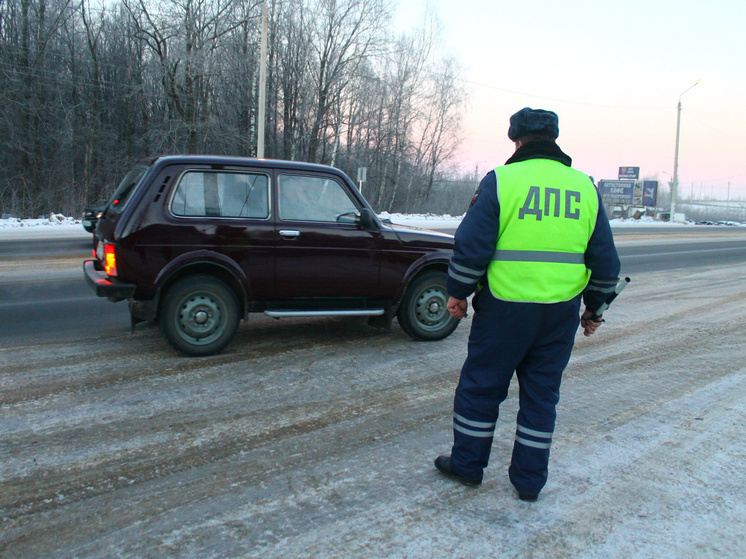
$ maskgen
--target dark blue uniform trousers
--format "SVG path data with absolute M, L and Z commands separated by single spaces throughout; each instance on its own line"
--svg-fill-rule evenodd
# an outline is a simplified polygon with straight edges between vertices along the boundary
M 494 298 L 487 287 L 474 296 L 472 303 L 475 311 L 468 344 L 468 355 L 462 369 L 454 400 L 454 440 L 451 463 L 458 473 L 475 481 L 482 481 L 483 469 L 487 467 L 500 405 L 506 398 L 514 371 L 519 383 L 519 407 L 516 434 L 509 474 L 510 480 L 519 493 L 538 494 L 546 483 L 550 448 L 554 428 L 562 374 L 569 361 L 579 323 L 580 295 L 568 302 L 548 304 L 508 302 Z

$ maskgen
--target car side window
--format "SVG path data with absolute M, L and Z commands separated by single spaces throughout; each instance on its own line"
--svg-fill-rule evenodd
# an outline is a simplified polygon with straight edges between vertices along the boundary
M 269 181 L 267 176 L 262 174 L 219 171 L 187 171 L 180 178 L 171 201 L 171 211 L 174 215 L 186 217 L 217 217 L 265 219 L 269 217 Z
M 279 215 L 282 220 L 310 221 L 321 222 L 337 222 L 340 216 L 348 214 L 354 214 L 359 215 L 359 210 L 341 184 L 334 180 L 313 176 L 289 175 L 280 175 L 278 180 L 279 200 Z

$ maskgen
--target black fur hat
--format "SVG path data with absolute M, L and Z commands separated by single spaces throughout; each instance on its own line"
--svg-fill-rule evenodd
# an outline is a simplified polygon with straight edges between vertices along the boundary
M 515 141 L 524 136 L 531 134 L 545 134 L 557 139 L 559 133 L 558 116 L 555 112 L 539 109 L 533 109 L 526 107 L 517 112 L 510 117 L 510 125 L 508 133 L 510 140 Z

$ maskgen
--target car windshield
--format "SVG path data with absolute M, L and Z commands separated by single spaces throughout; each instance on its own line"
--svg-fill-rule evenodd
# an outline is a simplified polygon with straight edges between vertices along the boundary
M 120 183 L 108 204 L 108 210 L 118 214 L 124 210 L 127 202 L 135 190 L 135 188 L 139 183 L 148 170 L 148 166 L 138 165 L 131 169 Z

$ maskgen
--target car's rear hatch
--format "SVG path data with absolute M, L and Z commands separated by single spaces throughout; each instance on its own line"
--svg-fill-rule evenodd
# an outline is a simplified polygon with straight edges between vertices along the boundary
M 136 165 L 131 169 L 120 183 L 106 206 L 106 209 L 99 222 L 96 233 L 100 239 L 110 240 L 114 240 L 114 233 L 117 223 L 124 212 L 142 180 L 149 168 L 146 164 L 141 163 Z

